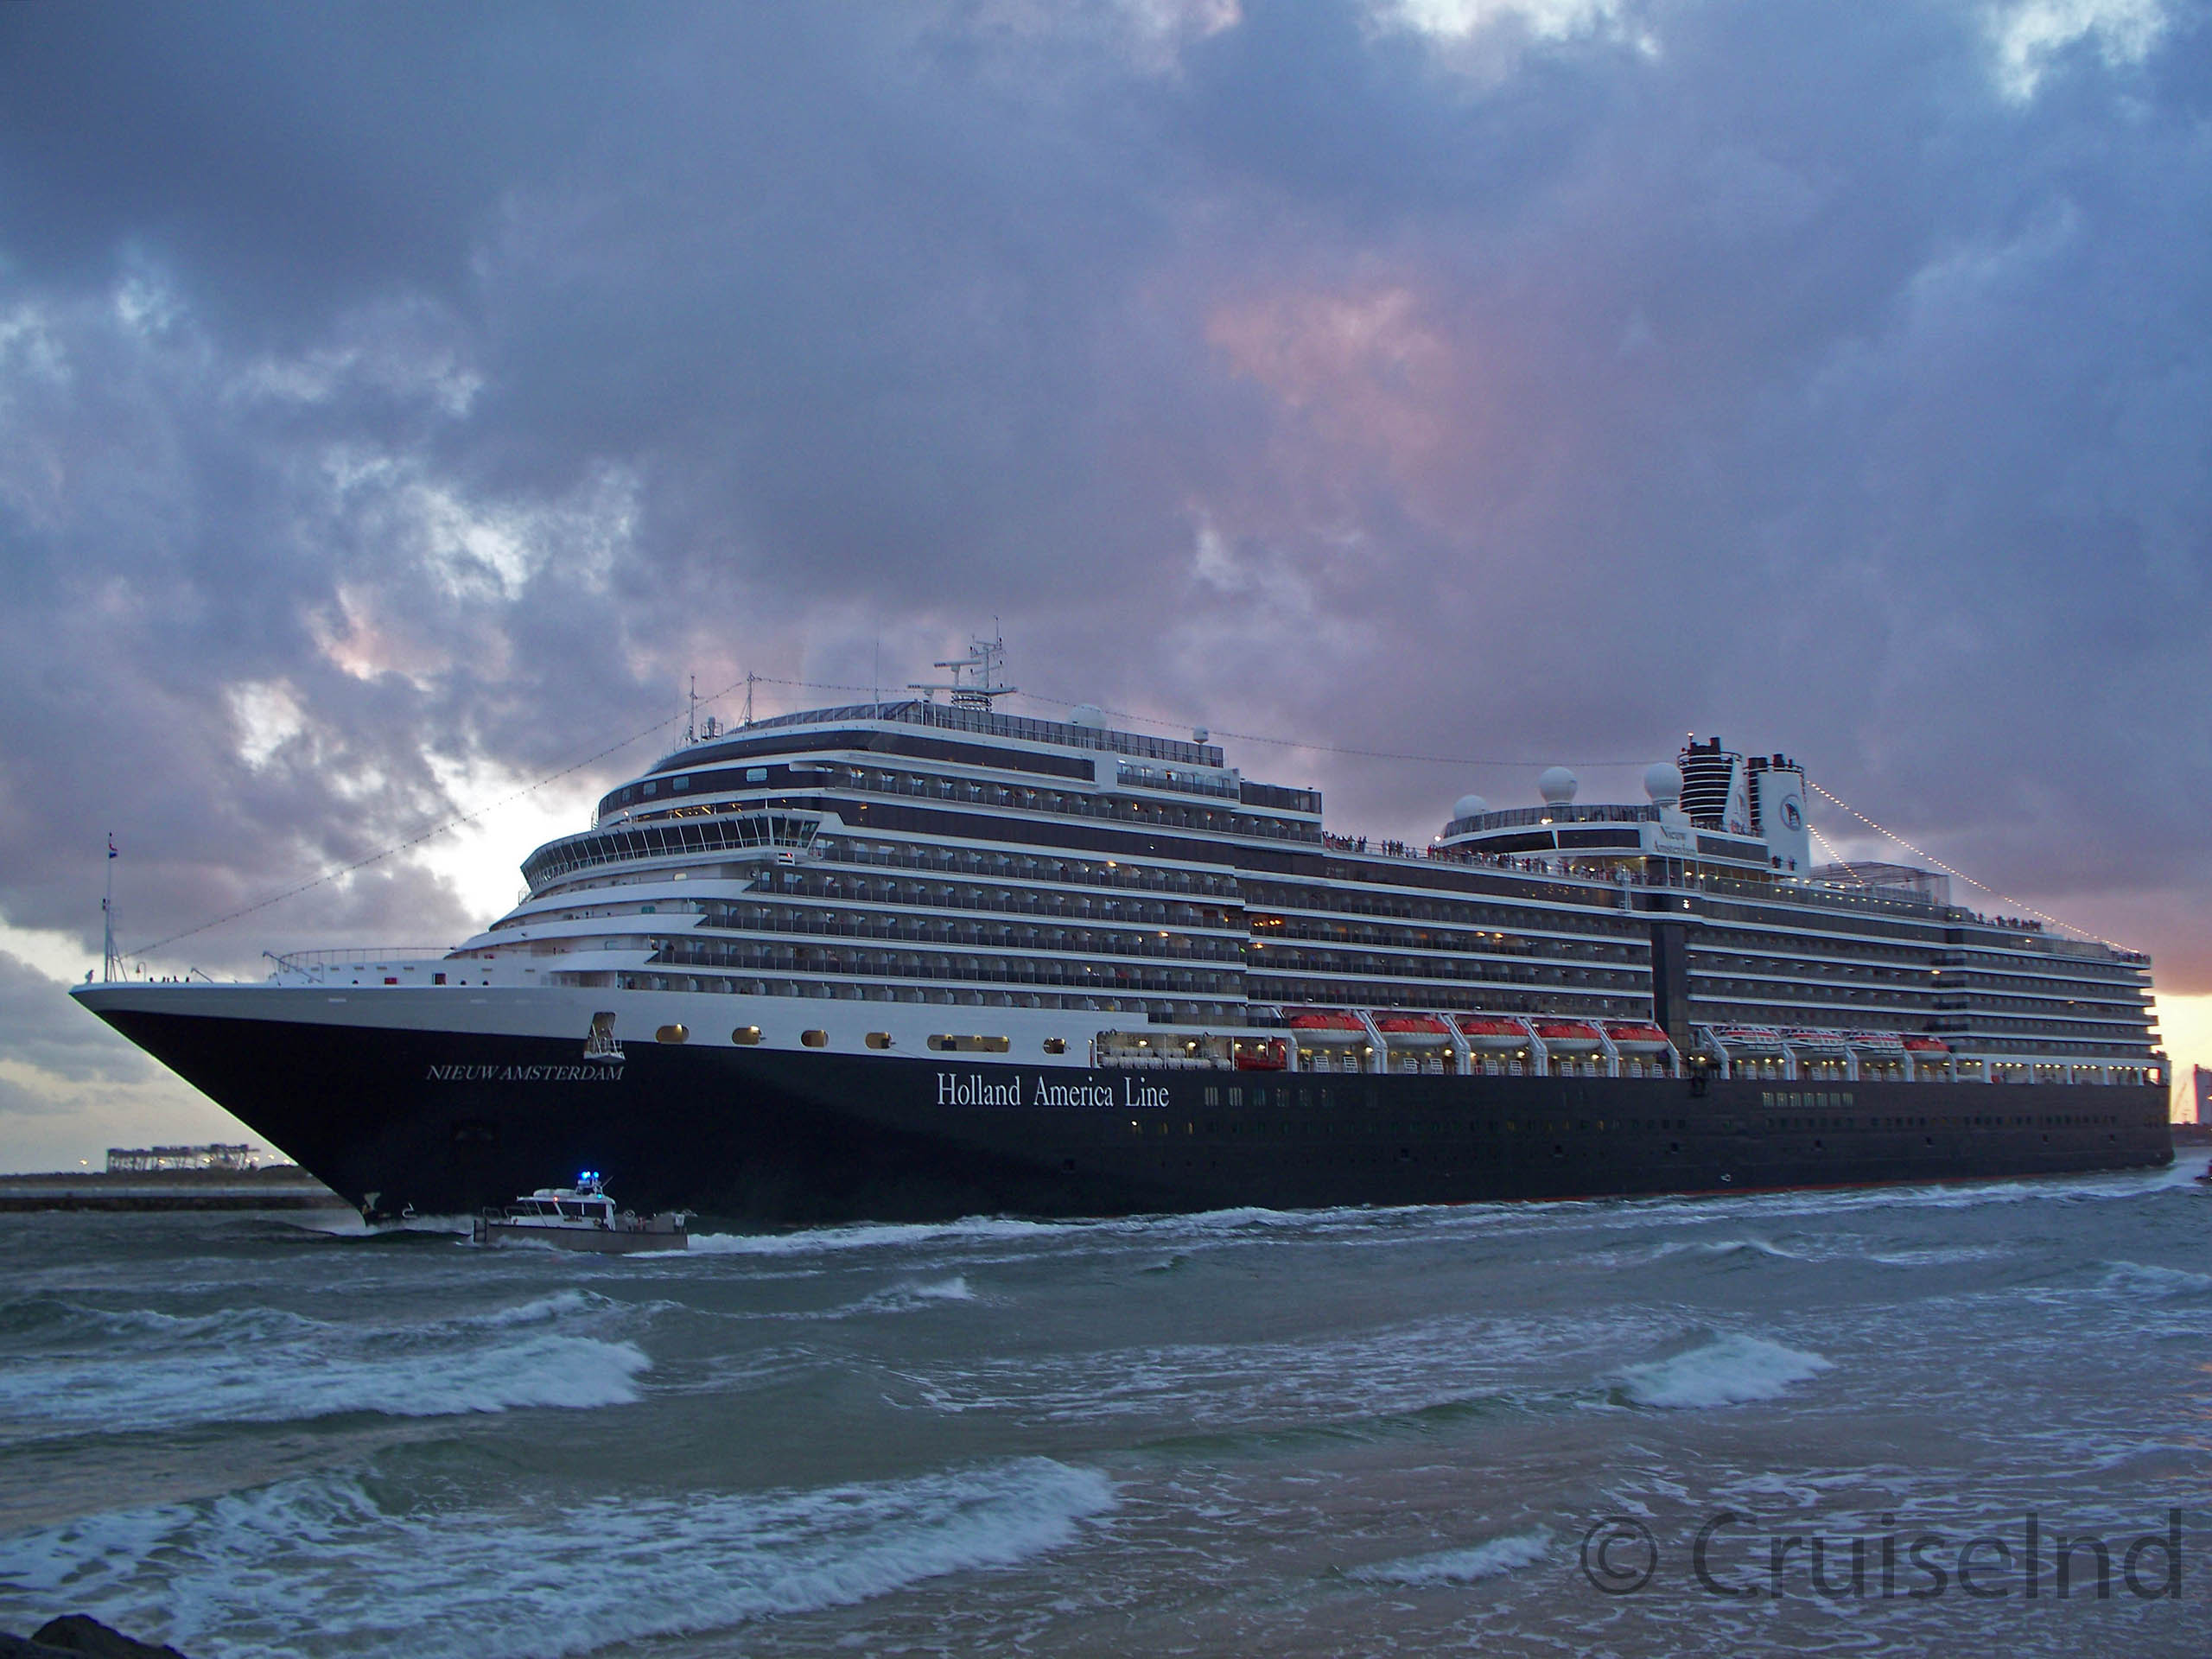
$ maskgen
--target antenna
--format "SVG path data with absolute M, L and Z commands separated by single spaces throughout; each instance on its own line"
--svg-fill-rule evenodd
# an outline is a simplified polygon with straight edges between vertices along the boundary
M 690 707 L 687 725 L 686 745 L 695 744 L 697 741 L 697 709 L 699 701 L 696 691 L 696 673 L 690 676 L 689 694 Z
M 116 944 L 113 924 L 112 892 L 115 861 L 119 856 L 112 831 L 108 834 L 106 855 L 106 882 L 103 902 L 104 925 L 104 957 L 103 976 L 105 982 L 111 982 L 117 979 L 121 964 Z
M 951 671 L 950 683 L 910 683 L 908 689 L 924 690 L 925 701 L 933 702 L 936 691 L 947 691 L 952 707 L 989 712 L 996 697 L 1015 694 L 1017 689 L 998 683 L 1005 652 L 1003 639 L 995 635 L 992 639 L 972 639 L 969 652 L 963 658 L 938 661 L 931 665 Z
M 753 689 L 757 676 L 749 669 L 745 679 L 746 692 L 743 708 L 742 724 L 749 728 L 754 721 L 753 699 Z

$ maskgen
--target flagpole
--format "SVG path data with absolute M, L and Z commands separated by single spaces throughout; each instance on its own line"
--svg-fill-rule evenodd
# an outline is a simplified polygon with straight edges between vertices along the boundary
M 113 864 L 119 855 L 111 830 L 107 841 L 106 883 L 103 903 L 104 922 L 104 980 L 111 983 L 117 977 L 118 959 L 112 920 Z

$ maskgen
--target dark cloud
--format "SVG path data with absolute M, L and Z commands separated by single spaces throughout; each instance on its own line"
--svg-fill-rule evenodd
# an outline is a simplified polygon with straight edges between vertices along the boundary
M 2143 33 L 2126 7 L 2071 41 L 2004 32 L 2019 9 L 1940 4 L 1503 4 L 1465 35 L 1423 34 L 1381 5 L 1037 7 L 1006 1 L 935 8 L 12 8 L 0 13 L 0 916 L 92 938 L 104 831 L 125 837 L 134 938 L 166 934 L 384 847 L 449 814 L 488 767 L 533 776 L 670 713 L 686 672 L 900 683 L 995 614 L 1028 690 L 1230 728 L 1516 763 L 1464 772 L 1246 747 L 1246 769 L 1322 782 L 1347 825 L 1425 836 L 1465 787 L 1519 799 L 1539 761 L 1655 757 L 1692 728 L 1801 754 L 1837 792 L 1993 885 L 2160 950 L 2169 989 L 2212 989 L 2205 912 L 2212 748 L 2196 667 L 2208 619 L 2208 86 L 2191 14 Z M 197 960 L 246 964 L 264 945 L 452 937 L 474 920 L 453 887 L 396 859 L 194 943 Z
M 68 1001 L 63 986 L 6 952 L 0 951 L 0 1054 L 73 1082 L 134 1082 L 151 1075 L 152 1068 L 143 1055 L 104 1026 L 87 1019 Z M 26 1091 L 13 1088 L 0 1097 L 0 1112 L 22 1109 L 17 1098 Z

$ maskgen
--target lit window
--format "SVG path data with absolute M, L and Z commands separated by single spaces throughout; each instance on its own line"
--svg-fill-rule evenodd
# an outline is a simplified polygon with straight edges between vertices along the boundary
M 679 1023 L 662 1026 L 656 1033 L 657 1041 L 666 1044 L 680 1044 L 686 1041 L 689 1034 L 687 1026 Z
M 881 1032 L 872 1032 L 866 1034 L 865 1042 L 868 1048 L 879 1050 L 888 1050 L 894 1045 L 891 1033 Z
M 826 1031 L 819 1029 L 813 1029 L 802 1032 L 801 1041 L 804 1046 L 817 1048 L 826 1046 L 829 1039 Z
M 761 1029 L 755 1025 L 734 1028 L 731 1033 L 731 1043 L 740 1046 L 758 1046 L 762 1040 Z

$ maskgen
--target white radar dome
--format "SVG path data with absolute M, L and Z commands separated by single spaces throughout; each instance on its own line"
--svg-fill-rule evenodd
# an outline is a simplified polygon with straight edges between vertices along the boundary
M 1648 796 L 1656 804 L 1670 807 L 1679 804 L 1683 785 L 1682 774 L 1675 763 L 1662 761 L 1651 765 L 1644 773 L 1643 785 Z
M 1558 805 L 1568 804 L 1573 800 L 1579 787 L 1579 781 L 1571 771 L 1562 766 L 1552 766 L 1541 772 L 1537 781 L 1540 793 L 1547 804 Z
M 1098 706 L 1084 703 L 1075 706 L 1070 715 L 1070 723 L 1077 728 L 1103 729 L 1106 723 L 1104 713 Z
M 1470 793 L 1459 798 L 1453 804 L 1452 815 L 1454 820 L 1471 818 L 1486 813 L 1489 810 L 1486 799 L 1478 794 Z

